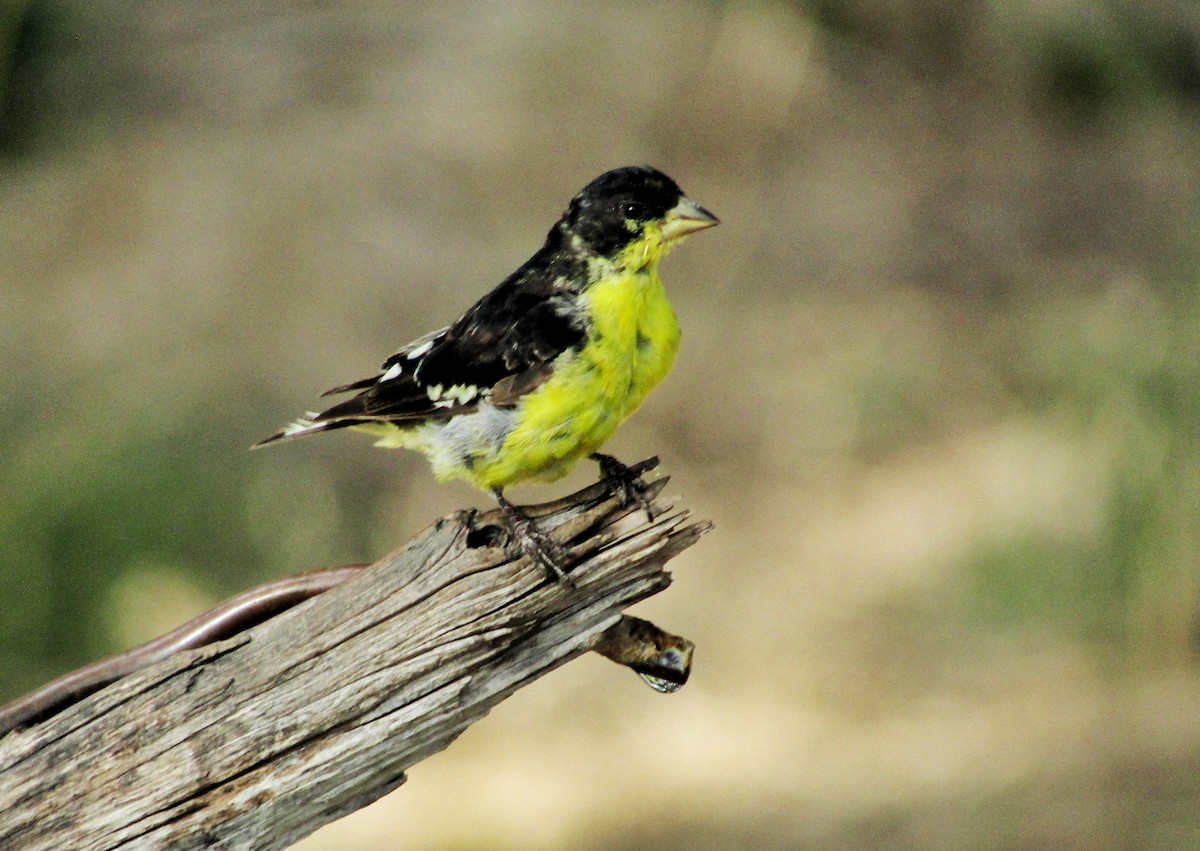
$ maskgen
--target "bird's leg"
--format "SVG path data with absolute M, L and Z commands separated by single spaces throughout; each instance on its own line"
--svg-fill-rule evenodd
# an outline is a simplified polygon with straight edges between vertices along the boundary
M 657 516 L 647 493 L 647 483 L 630 467 L 611 455 L 596 452 L 591 454 L 590 458 L 598 463 L 602 479 L 608 488 L 620 497 L 625 507 L 637 505 L 643 509 L 651 522 Z
M 538 528 L 533 520 L 503 495 L 502 488 L 493 488 L 492 492 L 503 512 L 511 528 L 514 539 L 524 553 L 543 566 L 552 578 L 564 583 L 571 587 L 575 587 L 575 583 L 565 571 L 562 565 L 566 563 L 566 555 L 561 546 Z

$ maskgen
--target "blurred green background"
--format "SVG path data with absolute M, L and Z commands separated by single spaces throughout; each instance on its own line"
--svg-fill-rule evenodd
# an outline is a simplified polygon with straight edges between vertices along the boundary
M 310 406 L 321 389 L 369 374 L 394 347 L 451 319 L 532 253 L 573 192 L 606 168 L 643 161 L 662 168 L 724 221 L 669 258 L 663 272 L 685 332 L 677 369 L 609 446 L 625 460 L 661 453 L 675 494 L 718 529 L 673 563 L 677 584 L 636 611 L 698 642 L 694 679 L 678 696 L 659 698 L 628 673 L 589 655 L 516 695 L 384 800 L 315 834 L 299 848 L 667 848 L 1200 848 L 1200 296 L 1197 289 L 1200 189 L 1200 6 L 1191 2 L 891 0 L 575 4 L 108 0 L 0 3 L 0 701 L 94 658 L 126 648 L 257 582 L 304 569 L 378 557 L 442 514 L 489 499 L 463 485 L 436 486 L 422 458 L 343 434 L 250 454 L 246 447 Z M 594 474 L 588 465 L 558 487 L 517 490 L 520 499 L 551 498 Z

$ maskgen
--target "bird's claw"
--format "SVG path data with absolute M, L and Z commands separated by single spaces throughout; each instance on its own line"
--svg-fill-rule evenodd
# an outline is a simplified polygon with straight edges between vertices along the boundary
M 522 552 L 544 568 L 550 577 L 572 588 L 576 587 L 574 580 L 567 574 L 563 566 L 569 561 L 567 553 L 556 541 L 537 527 L 535 521 L 499 493 L 495 494 L 512 532 L 512 539 Z
M 529 517 L 512 523 L 514 538 L 522 552 L 544 568 L 550 577 L 571 587 L 575 588 L 575 582 L 561 565 L 567 562 L 567 554 L 557 542 L 537 528 L 534 522 Z
M 612 493 L 618 496 L 626 507 L 637 506 L 643 509 L 651 523 L 658 515 L 648 494 L 649 486 L 642 477 L 638 469 L 625 464 L 613 456 L 601 453 L 593 453 L 590 457 L 598 463 L 602 480 Z

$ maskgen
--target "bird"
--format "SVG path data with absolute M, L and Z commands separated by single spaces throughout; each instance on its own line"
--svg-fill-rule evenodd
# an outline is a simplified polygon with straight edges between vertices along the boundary
M 437 480 L 463 479 L 494 495 L 521 550 L 560 581 L 571 584 L 560 548 L 523 510 L 508 500 L 503 489 L 522 481 L 553 481 L 567 474 L 585 456 L 598 462 L 602 478 L 620 492 L 626 504 L 638 499 L 649 513 L 650 506 L 632 469 L 598 450 L 672 368 L 679 347 L 680 328 L 658 272 L 661 259 L 688 235 L 719 224 L 717 217 L 687 197 L 674 180 L 650 166 L 625 166 L 600 174 L 573 197 L 537 252 L 451 324 L 415 339 L 385 360 L 375 375 L 327 390 L 322 396 L 355 394 L 321 412 L 310 412 L 259 443 L 254 448 L 345 427 L 375 436 L 377 447 L 414 449 L 426 455 Z

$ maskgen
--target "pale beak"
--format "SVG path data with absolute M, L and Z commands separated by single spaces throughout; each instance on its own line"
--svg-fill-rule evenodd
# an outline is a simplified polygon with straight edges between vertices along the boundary
M 682 197 L 675 207 L 668 211 L 663 220 L 661 231 L 664 241 L 669 242 L 679 239 L 694 232 L 717 225 L 720 221 L 714 215 L 686 197 Z

